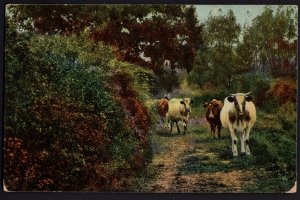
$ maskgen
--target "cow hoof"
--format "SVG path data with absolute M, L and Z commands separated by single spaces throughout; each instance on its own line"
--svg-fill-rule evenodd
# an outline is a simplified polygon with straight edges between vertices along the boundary
M 251 153 L 250 152 L 246 152 L 247 157 L 248 156 L 251 156 Z
M 233 157 L 237 157 L 238 156 L 238 152 L 233 152 Z

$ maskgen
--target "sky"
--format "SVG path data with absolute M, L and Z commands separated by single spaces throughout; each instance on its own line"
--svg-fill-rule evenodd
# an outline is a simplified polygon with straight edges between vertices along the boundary
M 253 19 L 258 15 L 262 13 L 264 6 L 265 5 L 195 5 L 197 13 L 200 23 L 203 23 L 208 18 L 210 10 L 211 12 L 212 10 L 212 15 L 216 15 L 220 14 L 218 10 L 221 8 L 223 14 L 226 14 L 229 9 L 233 10 L 234 13 L 236 17 L 238 23 L 242 26 L 246 23 L 246 24 L 250 25 Z M 276 9 L 279 6 L 273 5 L 272 8 Z M 297 8 L 297 6 L 294 7 Z

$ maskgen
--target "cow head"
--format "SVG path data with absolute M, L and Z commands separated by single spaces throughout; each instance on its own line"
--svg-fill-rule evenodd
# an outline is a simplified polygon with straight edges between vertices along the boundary
M 206 108 L 206 115 L 210 118 L 216 118 L 214 117 L 218 115 L 218 110 L 221 110 L 218 108 L 223 108 L 221 107 L 223 104 L 222 105 L 220 104 L 221 102 L 215 99 L 212 100 L 212 101 L 208 103 L 206 101 L 203 105 L 204 108 Z
M 231 94 L 231 95 L 227 97 L 227 99 L 230 103 L 234 103 L 234 105 L 238 115 L 241 116 L 243 116 L 245 113 L 245 108 L 246 102 L 251 102 L 253 98 L 250 94 L 250 92 L 248 93 L 241 93 Z
M 191 105 L 193 102 L 194 101 L 190 99 L 192 98 L 184 98 L 179 102 L 184 105 L 185 111 L 187 113 L 191 113 Z

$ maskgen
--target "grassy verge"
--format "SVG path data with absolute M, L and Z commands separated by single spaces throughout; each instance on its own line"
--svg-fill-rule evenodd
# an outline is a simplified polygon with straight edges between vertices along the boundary
M 251 192 L 260 193 L 271 192 L 280 193 L 288 191 L 294 184 L 296 177 L 296 127 L 295 120 L 288 117 L 284 117 L 276 111 L 271 114 L 259 108 L 258 109 L 258 120 L 250 134 L 250 147 L 252 156 L 248 157 L 240 155 L 236 158 L 232 158 L 230 132 L 226 129 L 222 129 L 222 139 L 214 139 L 209 136 L 209 127 L 197 123 L 189 125 L 189 134 L 183 135 L 175 133 L 170 135 L 165 131 L 161 130 L 152 134 L 151 140 L 153 151 L 153 157 L 172 151 L 170 147 L 170 143 L 179 138 L 189 143 L 189 146 L 180 157 L 181 163 L 177 169 L 177 176 L 187 177 L 198 177 L 204 175 L 215 178 L 211 181 L 211 191 L 206 188 L 205 184 L 210 184 L 208 180 L 196 180 L 197 184 L 190 187 L 195 187 L 193 191 L 200 192 L 210 191 L 215 192 L 232 192 L 236 190 L 228 185 L 215 181 L 224 179 L 224 176 L 240 176 L 234 180 L 237 181 L 241 192 Z M 159 166 L 149 165 L 134 181 L 130 191 L 146 192 L 150 183 L 157 179 L 159 172 Z M 199 106 L 193 109 L 192 117 L 197 121 L 204 117 L 203 108 Z M 219 188 L 213 186 L 213 184 L 220 184 Z M 240 145 L 238 142 L 238 148 L 240 151 Z

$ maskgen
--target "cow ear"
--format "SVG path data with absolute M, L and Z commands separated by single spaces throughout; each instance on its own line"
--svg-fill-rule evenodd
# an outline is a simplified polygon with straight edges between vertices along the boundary
M 203 105 L 204 108 L 207 108 L 208 104 L 206 101 Z
M 227 98 L 229 102 L 233 102 L 234 101 L 234 97 L 232 96 L 231 96 L 227 97 Z
M 184 101 L 182 100 L 179 102 L 182 104 L 184 104 Z
M 246 101 L 249 102 L 253 100 L 253 97 L 249 95 L 246 95 L 245 98 Z
M 164 97 L 164 98 L 169 101 L 169 97 L 167 96 Z

